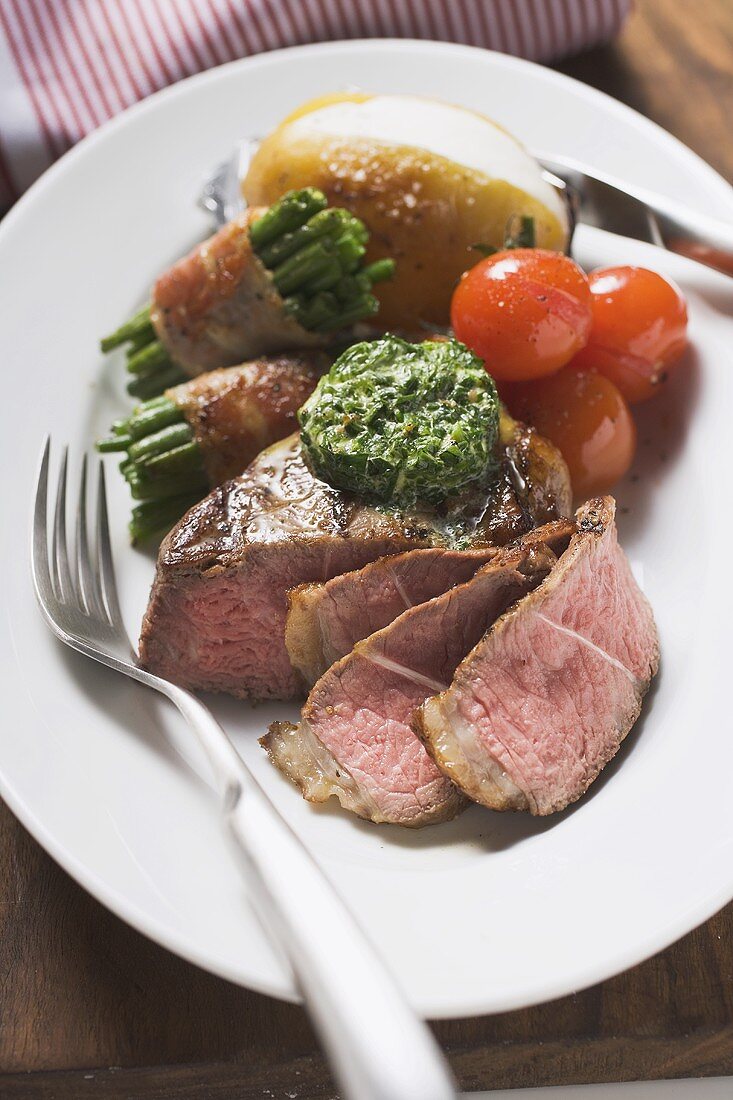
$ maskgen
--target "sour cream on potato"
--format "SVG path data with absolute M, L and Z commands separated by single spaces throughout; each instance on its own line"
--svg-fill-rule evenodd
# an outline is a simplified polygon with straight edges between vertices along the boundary
M 311 139 L 316 136 L 365 139 L 385 145 L 419 148 L 480 173 L 489 179 L 503 180 L 531 196 L 551 210 L 560 222 L 566 225 L 566 215 L 563 203 L 555 189 L 544 179 L 537 163 L 516 139 L 489 118 L 449 104 L 408 95 L 379 95 L 359 102 L 344 100 L 329 104 L 300 116 L 292 124 L 292 139 Z

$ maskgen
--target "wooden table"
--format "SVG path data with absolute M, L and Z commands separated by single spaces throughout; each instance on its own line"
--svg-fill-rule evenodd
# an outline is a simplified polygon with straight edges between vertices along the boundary
M 142 938 L 89 897 L 48 858 L 4 807 L 0 806 L 0 1095 L 4 1098 L 179 1100 L 186 1098 L 325 1098 L 335 1094 L 304 1012 L 213 978 Z M 435 1028 L 465 1089 L 733 1074 L 733 905 L 658 957 L 600 986 L 545 1006 L 495 1017 L 437 1024 Z M 607 91 L 663 124 L 733 181 L 733 148 L 728 121 L 733 115 L 733 0 L 641 0 L 619 43 L 565 63 L 561 70 Z

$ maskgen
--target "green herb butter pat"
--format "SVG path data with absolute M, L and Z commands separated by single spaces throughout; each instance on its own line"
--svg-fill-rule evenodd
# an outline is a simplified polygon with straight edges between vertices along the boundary
M 342 354 L 298 413 L 304 450 L 315 474 L 330 485 L 380 502 L 408 508 L 417 504 L 437 504 L 478 483 L 491 484 L 497 475 L 495 455 L 499 420 L 499 402 L 496 389 L 481 360 L 458 341 L 409 343 L 392 335 L 376 341 L 356 344 Z

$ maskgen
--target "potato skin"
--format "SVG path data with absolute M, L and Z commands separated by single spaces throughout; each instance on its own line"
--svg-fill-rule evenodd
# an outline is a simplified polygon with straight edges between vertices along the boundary
M 310 186 L 322 188 L 331 204 L 344 206 L 363 219 L 371 232 L 368 260 L 391 255 L 397 262 L 396 278 L 374 288 L 381 304 L 379 327 L 414 332 L 448 324 L 451 294 L 461 274 L 481 258 L 472 245 L 479 243 L 501 248 L 509 220 L 516 215 L 529 215 L 535 218 L 536 242 L 539 247 L 562 250 L 567 242 L 566 227 L 542 203 L 501 179 L 491 179 L 423 149 L 382 145 L 367 138 L 349 139 L 329 136 L 291 141 L 288 121 L 262 142 L 243 183 L 243 192 L 248 203 L 269 204 L 289 189 Z

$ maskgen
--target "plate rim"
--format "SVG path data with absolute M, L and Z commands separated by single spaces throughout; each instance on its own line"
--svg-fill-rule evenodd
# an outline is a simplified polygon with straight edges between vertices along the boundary
M 29 209 L 60 176 L 119 129 L 135 124 L 138 117 L 157 109 L 160 103 L 188 93 L 191 89 L 226 78 L 234 68 L 264 68 L 294 54 L 339 54 L 350 50 L 378 54 L 383 51 L 463 54 L 479 55 L 498 67 L 541 71 L 544 79 L 572 90 L 587 101 L 602 103 L 604 108 L 643 129 L 685 159 L 720 192 L 721 200 L 729 202 L 733 214 L 733 187 L 710 164 L 658 124 L 604 92 L 534 62 L 477 47 L 419 39 L 385 39 L 375 38 L 311 44 L 284 48 L 236 60 L 192 76 L 158 92 L 125 110 L 82 140 L 40 176 L 5 217 L 0 227 L 0 253 L 6 236 Z M 94 898 L 142 934 L 191 963 L 252 990 L 290 1002 L 298 1000 L 287 985 L 272 981 L 242 980 L 241 976 L 193 947 L 190 941 L 156 920 L 107 883 L 69 849 L 59 842 L 6 778 L 0 758 L 0 793 L 13 814 L 52 858 Z M 649 958 L 709 918 L 733 897 L 733 878 L 728 884 L 710 892 L 705 898 L 640 945 L 604 957 L 603 963 L 588 968 L 577 989 L 587 988 Z M 542 996 L 530 1000 L 520 995 L 488 1010 L 485 1004 L 464 1002 L 464 1008 L 426 1013 L 432 1018 L 458 1019 L 494 1012 L 501 1012 L 548 1001 L 567 994 L 568 988 L 560 982 L 546 986 Z
M 7 231 L 30 202 L 67 169 L 69 164 L 84 156 L 108 136 L 158 107 L 159 103 L 186 93 L 190 88 L 215 82 L 236 68 L 267 66 L 283 56 L 319 53 L 338 53 L 354 49 L 367 52 L 383 50 L 410 52 L 417 49 L 426 52 L 462 53 L 490 58 L 492 64 L 541 72 L 545 78 L 559 86 L 570 86 L 583 97 L 603 103 L 605 108 L 650 130 L 657 138 L 688 159 L 708 177 L 709 182 L 720 190 L 724 201 L 728 198 L 733 204 L 733 186 L 699 154 L 662 126 L 640 112 L 603 91 L 540 63 L 476 46 L 414 38 L 356 38 L 278 48 L 230 61 L 184 78 L 151 94 L 110 118 L 71 147 L 46 169 L 17 200 L 0 222 L 0 245 Z

